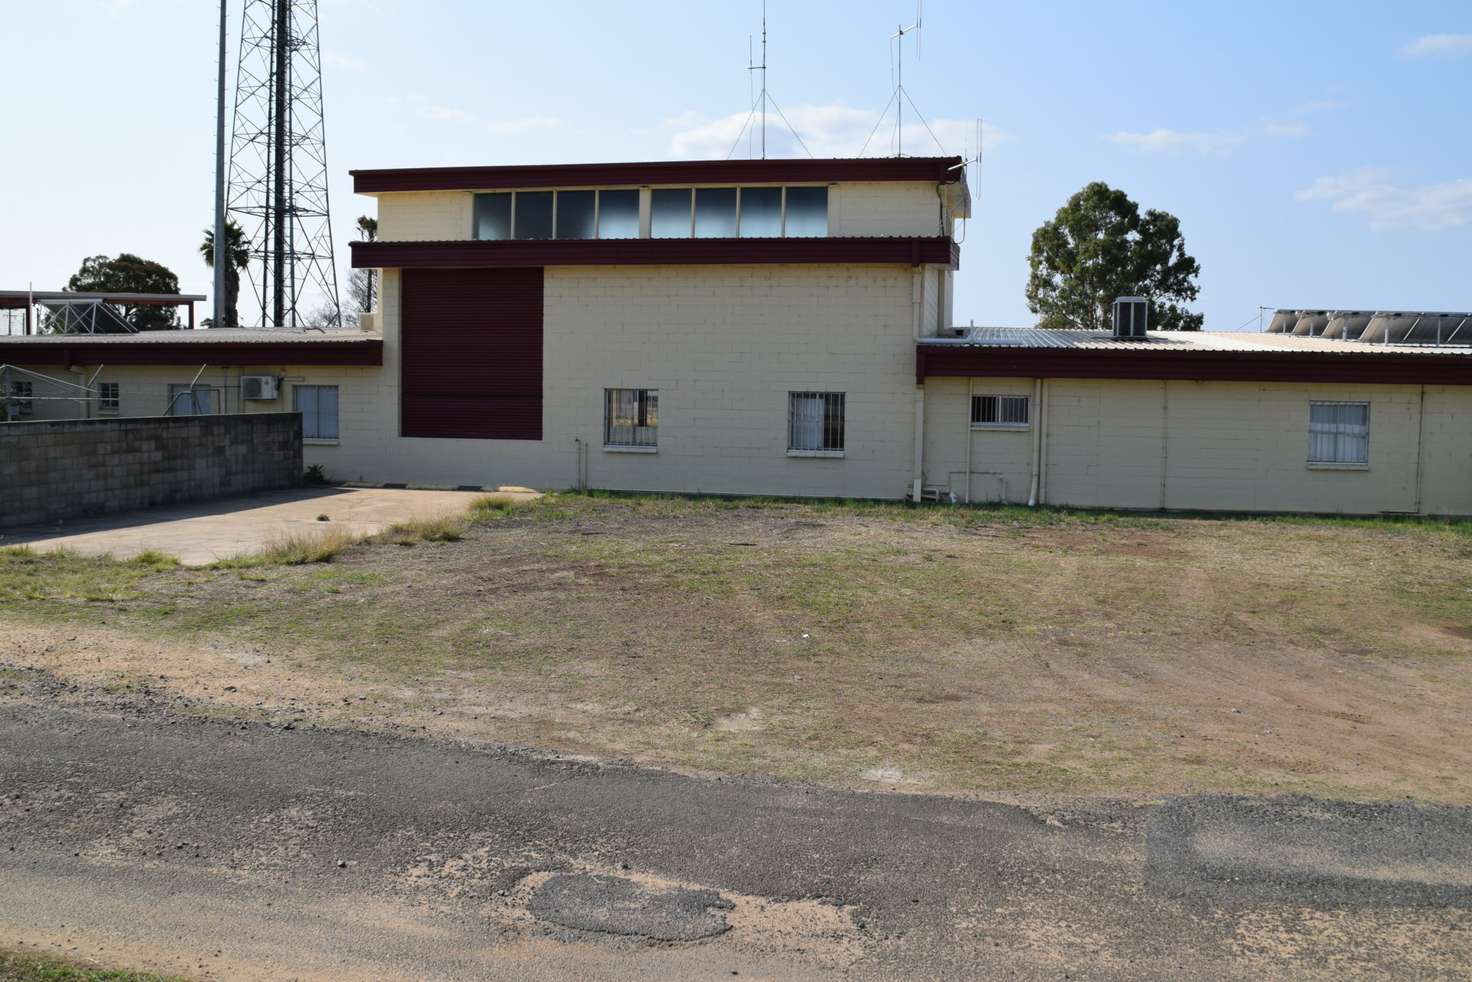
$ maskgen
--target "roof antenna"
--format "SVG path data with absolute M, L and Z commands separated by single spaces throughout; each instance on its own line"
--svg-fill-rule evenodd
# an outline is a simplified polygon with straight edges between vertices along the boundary
M 768 104 L 778 116 L 802 149 L 811 158 L 814 154 L 785 115 L 767 88 L 767 46 L 766 1 L 762 2 L 762 58 L 760 64 L 755 64 L 752 56 L 750 35 L 749 40 L 748 73 L 760 72 L 761 90 L 759 97 L 755 100 L 727 155 L 728 160 L 734 154 L 743 136 L 751 139 L 754 131 L 753 120 L 760 109 L 761 145 L 761 158 L 767 159 L 766 133 Z
M 763 55 L 759 65 L 753 61 L 751 49 L 751 39 L 749 35 L 749 54 L 747 70 L 750 74 L 760 71 L 761 85 L 760 98 L 761 154 L 761 158 L 766 160 L 766 106 L 769 98 L 766 79 L 767 61 L 767 47 L 766 0 L 762 2 L 762 47 Z
M 919 61 L 921 54 L 921 39 L 923 0 L 917 0 L 917 5 L 915 22 L 909 27 L 899 26 L 896 33 L 890 37 L 896 43 L 897 55 L 896 59 L 897 81 L 895 97 L 897 109 L 896 132 L 896 156 L 903 156 L 902 134 L 903 116 L 903 105 L 906 98 L 903 83 L 903 42 L 906 35 L 912 33 L 916 34 L 916 56 Z

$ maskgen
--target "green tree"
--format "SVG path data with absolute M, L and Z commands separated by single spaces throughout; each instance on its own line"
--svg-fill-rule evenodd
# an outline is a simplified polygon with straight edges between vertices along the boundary
M 214 326 L 239 327 L 238 303 L 240 286 L 240 270 L 246 267 L 250 260 L 250 242 L 238 224 L 231 218 L 226 225 L 226 250 L 227 264 L 225 280 L 225 302 L 224 324 Z M 214 228 L 206 228 L 200 248 L 200 252 L 207 266 L 213 269 L 214 255 Z
M 102 255 L 93 256 L 84 260 L 78 272 L 69 279 L 66 290 L 77 292 L 98 293 L 134 293 L 177 294 L 179 290 L 178 277 L 162 264 L 124 253 L 112 258 Z M 140 331 L 177 329 L 179 325 L 175 308 L 119 304 L 123 318 Z
M 1143 212 L 1124 192 L 1094 181 L 1068 199 L 1052 220 L 1046 222 L 1033 233 L 1026 298 L 1030 310 L 1039 316 L 1040 327 L 1106 329 L 1112 326 L 1112 303 L 1118 296 L 1142 296 L 1150 299 L 1150 328 L 1158 330 L 1201 330 L 1204 316 L 1187 311 L 1182 305 L 1198 298 L 1199 263 L 1186 252 L 1177 217 L 1156 209 Z

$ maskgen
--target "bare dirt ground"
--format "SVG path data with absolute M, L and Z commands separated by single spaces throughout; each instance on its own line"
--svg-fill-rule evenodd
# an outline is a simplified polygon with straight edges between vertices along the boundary
M 42 668 L 60 682 L 49 698 L 79 703 L 142 698 L 200 715 L 417 734 L 654 764 L 694 773 L 759 773 L 838 786 L 1018 798 L 1064 793 L 1150 797 L 1206 790 L 1472 802 L 1472 534 L 1457 526 L 1142 518 L 803 504 L 560 497 L 472 527 L 460 541 L 354 547 L 325 565 L 205 570 L 106 568 L 75 557 L 0 558 L 0 673 Z

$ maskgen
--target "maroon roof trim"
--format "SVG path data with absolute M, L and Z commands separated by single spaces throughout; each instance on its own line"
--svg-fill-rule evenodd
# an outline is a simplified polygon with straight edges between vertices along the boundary
M 85 340 L 62 342 L 51 341 L 7 342 L 0 346 L 0 356 L 13 363 L 71 367 L 75 365 L 300 365 L 381 366 L 383 362 L 383 344 L 380 338 L 346 341 L 240 342 L 202 342 L 110 341 L 89 343 Z
M 368 194 L 387 192 L 636 185 L 874 181 L 933 181 L 953 184 L 963 173 L 961 157 L 898 157 L 878 158 L 793 159 L 641 162 L 353 170 L 354 192 Z
M 678 239 L 453 241 L 433 242 L 351 242 L 353 268 L 457 268 L 537 266 L 788 264 L 806 263 L 865 264 L 944 264 L 959 268 L 959 247 L 946 236 L 927 237 L 765 238 Z
M 919 384 L 929 377 L 1002 377 L 1156 380 L 1311 382 L 1407 384 L 1472 384 L 1472 356 L 1335 352 L 1122 351 L 1118 350 L 982 348 L 950 347 L 922 344 L 916 346 L 916 379 Z

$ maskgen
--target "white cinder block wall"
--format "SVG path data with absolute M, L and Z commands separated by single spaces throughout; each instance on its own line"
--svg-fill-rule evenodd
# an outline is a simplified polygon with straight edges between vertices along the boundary
M 1047 424 L 1044 441 L 1043 499 L 1047 504 L 1153 509 L 1472 514 L 1472 390 L 1454 386 L 1426 386 L 1424 418 L 1420 385 L 1055 380 L 1046 382 Z M 1026 502 L 1032 473 L 1033 430 L 1043 416 L 1034 404 L 1028 431 L 971 429 L 967 379 L 945 378 L 926 381 L 925 480 L 964 496 L 966 440 L 971 440 L 971 500 Z M 1322 400 L 1370 402 L 1370 462 L 1366 469 L 1311 466 L 1307 463 L 1309 402 Z M 975 394 L 1032 394 L 1031 379 L 976 379 L 969 384 Z
M 513 483 L 565 488 L 577 482 L 577 441 L 590 448 L 586 474 L 590 486 L 611 489 L 900 498 L 908 492 L 913 448 L 914 355 L 911 328 L 911 269 L 907 266 L 754 265 L 750 266 L 550 267 L 544 279 L 544 429 L 542 441 L 399 438 L 398 434 L 399 275 L 388 270 L 383 290 L 385 356 L 376 430 L 392 435 L 386 445 L 345 452 L 339 465 L 383 481 L 441 485 Z M 787 456 L 788 391 L 843 391 L 846 396 L 846 453 L 842 459 L 796 458 Z M 659 389 L 658 453 L 644 454 L 602 450 L 605 387 Z

